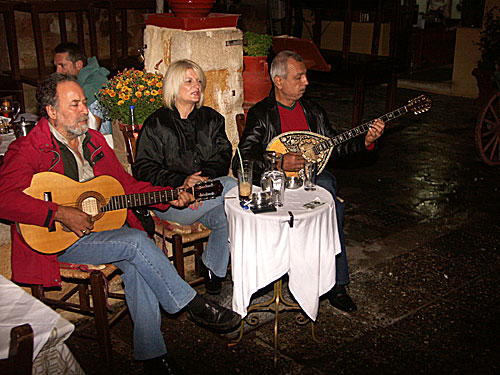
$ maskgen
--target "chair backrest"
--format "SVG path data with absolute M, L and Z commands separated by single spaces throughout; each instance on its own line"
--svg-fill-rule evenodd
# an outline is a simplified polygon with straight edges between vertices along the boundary
M 24 324 L 19 326 L 14 327 L 11 329 L 10 340 L 9 357 L 6 359 L 0 360 L 0 373 L 4 374 L 19 375 L 31 375 L 32 371 L 33 351 L 33 330 L 29 324 Z
M 239 138 L 240 139 L 241 139 L 245 126 L 245 115 L 243 114 L 237 114 L 236 117 L 236 121 Z
M 133 164 L 135 160 L 136 150 L 136 139 L 137 133 L 133 131 L 132 126 L 127 124 L 119 124 L 121 133 L 122 133 L 125 142 L 125 146 L 127 154 L 127 158 L 130 165 L 134 165 Z
M 388 22 L 390 29 L 390 35 L 389 56 L 395 56 L 397 46 L 396 42 L 400 20 L 401 6 L 400 0 L 379 0 L 371 2 L 351 0 L 346 0 L 342 1 L 329 3 L 327 9 L 315 9 L 316 20 L 313 39 L 319 48 L 321 44 L 321 35 L 323 31 L 320 21 L 343 19 L 342 50 L 342 58 L 347 59 L 351 51 L 352 28 L 353 22 L 373 22 L 373 27 L 371 37 L 371 45 L 370 54 L 376 56 L 380 54 L 380 48 L 382 24 Z

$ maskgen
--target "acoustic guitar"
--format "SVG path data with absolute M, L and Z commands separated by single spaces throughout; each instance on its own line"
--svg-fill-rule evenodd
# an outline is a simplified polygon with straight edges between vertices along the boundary
M 375 120 L 370 121 L 331 138 L 315 133 L 308 131 L 296 131 L 286 132 L 279 135 L 271 140 L 267 147 L 266 151 L 273 151 L 280 154 L 285 154 L 289 152 L 301 153 L 306 160 L 318 163 L 318 174 L 322 172 L 326 165 L 331 155 L 334 148 L 340 144 L 347 141 L 352 138 L 367 132 L 373 124 Z M 379 117 L 382 121 L 387 122 L 395 119 L 407 113 L 412 113 L 418 115 L 427 111 L 431 108 L 431 99 L 425 95 L 421 95 L 408 101 L 408 104 L 391 112 Z M 303 170 L 296 172 L 286 172 L 286 176 L 303 177 Z
M 43 172 L 34 175 L 30 186 L 24 192 L 34 198 L 54 202 L 60 205 L 75 207 L 92 216 L 95 232 L 120 228 L 125 223 L 127 215 L 127 209 L 136 207 L 145 206 L 176 200 L 182 188 L 135 194 L 126 194 L 120 182 L 113 177 L 106 175 L 102 175 L 83 183 L 77 182 L 63 175 L 52 172 Z M 58 221 L 50 228 L 33 225 L 18 223 L 19 230 L 23 238 L 32 249 L 45 254 L 53 254 L 62 251 L 70 246 L 80 238 Z M 197 200 L 205 200 L 214 198 L 222 194 L 223 187 L 220 181 L 210 180 L 196 184 L 185 191 L 193 194 Z

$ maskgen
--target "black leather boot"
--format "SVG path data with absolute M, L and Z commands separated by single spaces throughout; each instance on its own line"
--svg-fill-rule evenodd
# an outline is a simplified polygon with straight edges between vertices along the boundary
M 241 321 L 241 317 L 236 313 L 209 300 L 198 294 L 187 306 L 187 311 L 189 315 L 194 322 L 215 332 L 221 333 L 230 331 L 236 327 Z
M 348 313 L 353 312 L 357 310 L 357 306 L 348 294 L 345 285 L 336 285 L 328 292 L 327 296 L 329 301 L 332 306 L 340 310 Z
M 221 291 L 223 278 L 221 278 L 217 276 L 210 270 L 204 265 L 202 263 L 202 276 L 204 277 L 205 283 L 205 288 L 207 293 L 212 295 L 216 295 L 220 294 Z
M 180 374 L 180 372 L 171 358 L 170 359 L 166 353 L 162 356 L 143 361 L 143 366 L 144 374 L 153 375 L 173 375 Z

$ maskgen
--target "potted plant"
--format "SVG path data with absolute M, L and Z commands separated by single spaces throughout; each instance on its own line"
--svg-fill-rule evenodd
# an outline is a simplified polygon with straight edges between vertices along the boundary
M 250 32 L 245 32 L 244 35 L 243 57 L 244 65 L 243 77 L 244 93 L 244 107 L 245 113 L 254 104 L 265 98 L 268 95 L 272 85 L 269 77 L 267 59 L 267 55 L 272 44 L 272 35 L 261 34 Z
M 162 98 L 163 76 L 161 75 L 134 69 L 126 69 L 112 78 L 99 91 L 98 96 L 99 104 L 107 113 L 112 120 L 117 120 L 123 124 L 131 124 L 131 115 L 130 106 L 134 105 L 135 125 L 141 126 L 149 115 L 150 115 L 162 106 Z
M 480 33 L 480 38 L 478 43 L 476 43 L 481 53 L 481 57 L 472 73 L 476 77 L 478 84 L 479 92 L 478 105 L 483 106 L 500 87 L 500 74 L 499 70 L 500 56 L 500 9 L 496 6 L 489 9 L 485 14 L 483 22 L 483 27 Z
M 138 136 L 138 132 L 144 122 L 149 116 L 163 105 L 163 76 L 149 72 L 133 69 L 126 69 L 112 78 L 99 90 L 98 97 L 99 104 L 107 115 L 113 120 L 113 136 L 115 153 L 120 154 L 126 153 L 129 163 L 132 165 L 135 153 L 135 140 Z M 123 137 L 118 136 L 121 130 Z

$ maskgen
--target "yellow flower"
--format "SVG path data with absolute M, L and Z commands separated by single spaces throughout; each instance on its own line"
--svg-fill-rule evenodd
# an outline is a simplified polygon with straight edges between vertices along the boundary
M 158 95 L 158 91 L 153 89 L 152 91 L 151 89 L 151 95 L 155 96 Z
M 161 88 L 162 88 L 163 84 L 162 82 L 158 82 L 157 84 L 156 82 L 156 87 Z
M 142 96 L 142 92 L 138 91 L 135 93 L 135 95 L 137 98 L 141 98 Z
M 145 90 L 144 93 L 145 96 L 149 96 L 150 95 L 150 91 L 149 90 Z
M 124 100 L 120 100 L 116 103 L 120 106 L 124 104 Z

